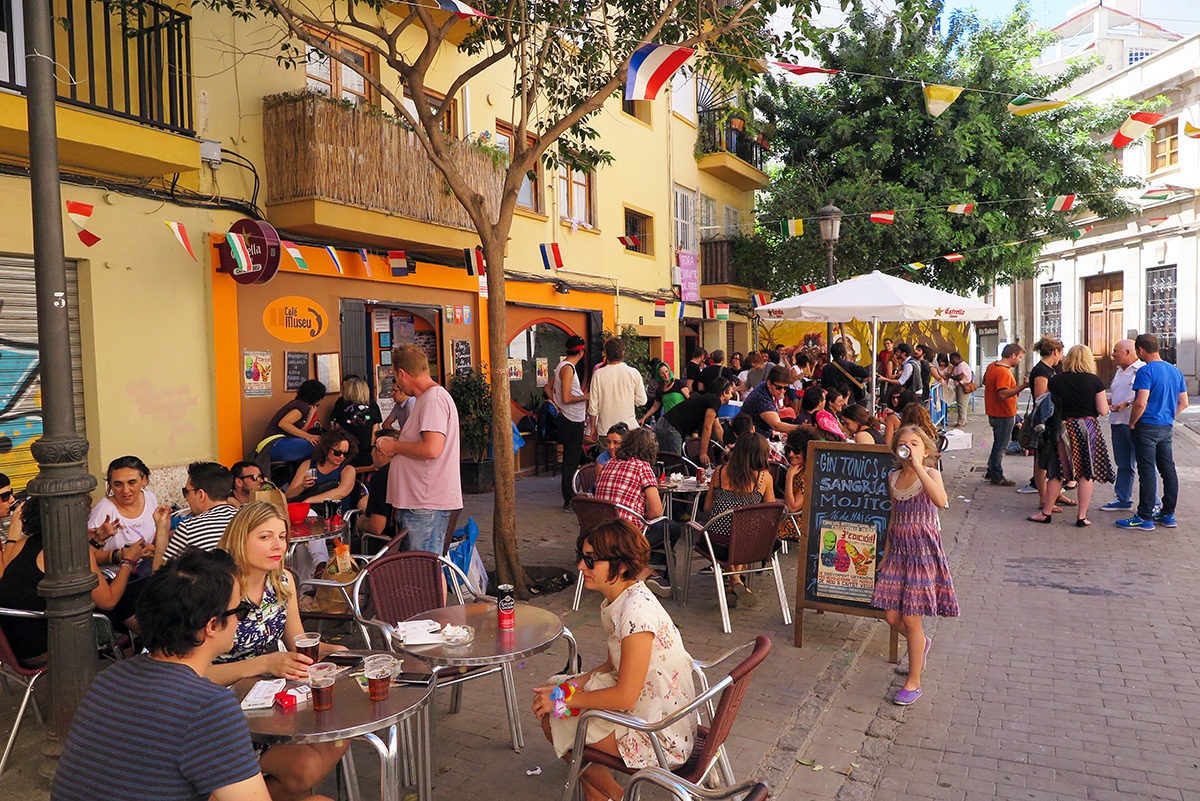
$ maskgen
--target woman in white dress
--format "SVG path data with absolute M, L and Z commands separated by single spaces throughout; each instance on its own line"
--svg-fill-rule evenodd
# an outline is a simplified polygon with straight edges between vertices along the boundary
M 607 633 L 607 660 L 592 670 L 579 676 L 554 676 L 548 685 L 534 688 L 533 710 L 559 757 L 566 758 L 574 743 L 578 720 L 576 716 L 588 708 L 627 712 L 647 722 L 657 722 L 689 704 L 695 697 L 691 658 L 682 643 L 679 631 L 661 604 L 644 583 L 633 578 L 643 572 L 649 558 L 649 545 L 640 531 L 626 520 L 604 522 L 579 536 L 577 548 L 585 588 L 599 592 L 605 597 L 600 608 L 603 627 Z M 620 757 L 631 769 L 657 765 L 651 737 L 658 738 L 671 768 L 686 762 L 695 744 L 697 718 L 693 715 L 653 735 L 636 731 L 605 721 L 592 721 L 588 727 L 588 746 Z M 592 764 L 580 775 L 586 798 L 591 801 L 621 800 L 624 791 L 606 768 Z

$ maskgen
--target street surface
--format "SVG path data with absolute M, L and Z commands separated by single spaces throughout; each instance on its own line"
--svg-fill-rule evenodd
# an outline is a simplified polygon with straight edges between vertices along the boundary
M 1087 529 L 1074 528 L 1072 508 L 1049 526 L 1024 522 L 1037 500 L 981 481 L 989 443 L 986 419 L 977 414 L 969 428 L 976 438 L 972 450 L 946 454 L 944 466 L 952 507 L 943 516 L 944 538 L 963 616 L 926 623 L 935 641 L 923 680 L 924 696 L 911 708 L 894 707 L 889 698 L 903 681 L 886 661 L 888 629 L 882 622 L 836 614 L 805 613 L 805 648 L 797 649 L 768 587 L 759 582 L 759 607 L 732 609 L 733 635 L 722 635 L 711 577 L 694 577 L 690 605 L 666 602 L 693 656 L 708 659 L 763 632 L 773 639 L 773 653 L 756 673 L 727 748 L 736 776 L 769 780 L 774 797 L 791 801 L 1018 799 L 1029 800 L 1200 799 L 1200 581 L 1200 557 L 1194 513 L 1200 478 L 1200 435 L 1182 425 L 1176 429 L 1176 458 L 1183 487 L 1179 528 L 1131 533 L 1111 526 L 1115 515 L 1094 509 L 1112 496 L 1108 487 L 1099 488 Z M 436 799 L 560 799 L 566 766 L 556 760 L 525 703 L 529 690 L 562 668 L 567 649 L 558 645 L 522 664 L 516 672 L 527 744 L 521 755 L 511 750 L 498 677 L 465 684 L 462 712 L 449 716 L 447 692 L 439 693 L 434 790 Z M 542 476 L 518 482 L 522 555 L 528 565 L 556 565 L 573 572 L 575 517 L 561 511 L 557 477 Z M 30 714 L 0 788 L 0 801 L 48 797 L 38 773 L 47 740 Z M 604 655 L 595 595 L 586 594 L 580 612 L 570 612 L 571 590 L 534 601 L 560 614 L 578 638 L 586 667 L 594 666 Z M 480 524 L 483 559 L 490 563 L 491 504 L 489 496 L 468 496 L 466 513 Z M 377 770 L 371 750 L 355 748 L 366 799 Z M 1006 473 L 1019 483 L 1029 477 L 1028 459 L 1007 456 Z M 20 696 L 0 698 L 0 724 L 6 734 Z M 790 596 L 794 598 L 796 552 L 783 557 Z

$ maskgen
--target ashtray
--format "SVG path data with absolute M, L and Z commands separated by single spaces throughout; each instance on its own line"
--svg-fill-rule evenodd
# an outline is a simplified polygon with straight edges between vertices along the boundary
M 447 645 L 452 646 L 459 646 L 466 645 L 474 641 L 475 635 L 475 631 L 473 627 L 469 626 L 461 626 L 447 625 L 443 628 L 442 635 L 443 642 Z

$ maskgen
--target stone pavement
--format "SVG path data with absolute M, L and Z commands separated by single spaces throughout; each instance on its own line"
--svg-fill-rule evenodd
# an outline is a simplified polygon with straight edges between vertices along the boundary
M 1113 515 L 1092 511 L 1093 528 L 1025 523 L 1035 500 L 980 482 L 990 434 L 984 420 L 970 424 L 977 441 L 972 451 L 947 454 L 944 467 L 953 507 L 944 514 L 945 539 L 964 616 L 931 625 L 935 640 L 921 701 L 906 710 L 891 705 L 889 696 L 901 685 L 886 660 L 888 628 L 879 621 L 834 614 L 805 614 L 805 647 L 798 650 L 769 595 L 754 609 L 732 610 L 733 635 L 721 634 L 713 586 L 695 578 L 689 606 L 666 602 L 694 657 L 711 658 L 761 632 L 771 637 L 775 648 L 756 674 L 727 748 L 738 778 L 765 778 L 780 799 L 1017 799 L 1200 798 L 1196 730 L 1200 720 L 1200 663 L 1194 663 L 1200 594 L 1194 579 L 1200 557 L 1187 517 L 1189 489 L 1198 486 L 1200 437 L 1180 427 L 1175 443 L 1185 494 L 1181 528 L 1134 535 L 1111 527 Z M 565 773 L 524 704 L 530 689 L 563 666 L 564 646 L 526 660 L 517 672 L 527 747 L 517 755 L 510 748 L 498 678 L 467 683 L 461 713 L 448 716 L 445 693 L 440 694 L 435 763 L 435 798 L 557 799 Z M 538 477 L 518 482 L 519 531 L 525 563 L 571 567 L 577 530 L 573 514 L 561 512 L 557 477 Z M 45 798 L 34 767 L 43 738 L 31 716 L 24 726 L 13 765 L 0 783 L 0 800 Z M 571 590 L 536 599 L 535 603 L 560 614 L 579 640 L 586 668 L 603 658 L 596 597 L 586 597 L 580 612 L 570 612 Z M 469 497 L 466 512 L 479 522 L 481 553 L 490 564 L 491 498 Z M 369 750 L 356 751 L 364 785 L 376 775 Z M 16 705 L 12 695 L 0 700 L 0 724 L 6 732 Z M 796 553 L 783 557 L 789 596 L 794 597 Z M 1028 477 L 1027 460 L 1008 456 L 1010 477 Z

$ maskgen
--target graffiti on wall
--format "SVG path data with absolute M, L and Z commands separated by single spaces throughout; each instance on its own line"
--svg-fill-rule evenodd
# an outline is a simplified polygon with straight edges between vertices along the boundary
M 36 344 L 0 338 L 0 471 L 8 475 L 15 489 L 22 487 L 37 474 L 37 466 L 30 449 L 32 443 L 41 436 L 43 430 L 40 397 L 39 356 Z

